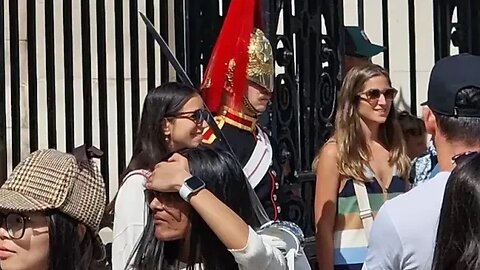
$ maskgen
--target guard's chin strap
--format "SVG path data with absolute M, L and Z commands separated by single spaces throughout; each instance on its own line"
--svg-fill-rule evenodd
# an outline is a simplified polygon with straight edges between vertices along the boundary
M 244 112 L 242 112 L 246 114 L 249 116 L 254 117 L 252 118 L 257 118 L 261 113 L 260 111 L 256 110 L 252 104 L 251 103 L 245 95 L 243 98 Z

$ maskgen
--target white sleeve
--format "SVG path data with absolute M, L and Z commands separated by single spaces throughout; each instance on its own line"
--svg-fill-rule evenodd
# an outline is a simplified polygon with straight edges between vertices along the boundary
M 366 260 L 363 266 L 362 270 L 372 270 L 376 269 L 391 270 L 403 269 L 402 265 L 403 263 L 403 247 L 402 242 L 394 223 L 389 214 L 388 202 L 381 207 L 374 221 L 370 235 Z
M 287 269 L 286 262 L 284 257 L 280 250 L 270 245 L 259 235 L 249 226 L 249 234 L 247 244 L 244 248 L 239 250 L 235 250 L 229 249 L 229 250 L 234 257 L 239 266 L 239 270 L 278 270 Z
M 141 175 L 131 175 L 128 179 L 120 188 L 116 198 L 115 207 L 113 232 L 112 255 L 112 270 L 124 270 L 130 256 L 142 234 L 146 223 L 148 212 L 144 192 L 145 177 Z

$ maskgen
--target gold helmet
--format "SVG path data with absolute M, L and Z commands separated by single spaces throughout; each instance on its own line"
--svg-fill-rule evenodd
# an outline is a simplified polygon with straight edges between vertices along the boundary
M 273 52 L 272 47 L 269 41 L 266 37 L 263 31 L 255 27 L 253 33 L 251 34 L 250 43 L 248 47 L 248 55 L 247 76 L 248 80 L 264 88 L 269 92 L 273 92 L 274 86 L 274 67 Z
M 205 71 L 204 78 L 201 87 L 202 96 L 205 101 L 208 108 L 213 112 L 218 112 L 224 105 L 237 111 L 242 111 L 244 107 L 245 97 L 248 82 L 250 82 L 272 93 L 273 88 L 273 70 L 274 65 L 272 47 L 265 35 L 261 30 L 256 28 L 257 23 L 254 15 L 259 2 L 256 0 L 232 0 L 226 17 L 218 38 L 213 49 L 209 62 Z M 245 10 L 251 10 L 251 12 L 245 12 Z

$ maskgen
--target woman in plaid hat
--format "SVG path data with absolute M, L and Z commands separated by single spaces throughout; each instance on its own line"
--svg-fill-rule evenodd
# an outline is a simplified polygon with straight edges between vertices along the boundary
M 269 242 L 269 238 L 258 234 L 251 228 L 259 228 L 261 224 L 254 213 L 246 177 L 240 165 L 230 153 L 211 149 L 206 147 L 185 150 L 175 154 L 166 161 L 158 164 L 146 184 L 149 207 L 148 221 L 139 244 L 130 258 L 131 269 L 183 269 L 275 270 L 288 269 L 283 254 Z
M 90 158 L 100 156 L 101 152 L 95 148 L 88 149 L 84 146 L 74 150 L 74 154 L 68 154 L 53 150 L 38 150 L 22 161 L 13 171 L 0 190 L 0 269 L 7 270 L 79 270 L 92 269 L 105 255 L 102 243 L 97 234 L 104 210 L 106 198 L 104 181 L 96 165 Z
M 114 270 L 125 268 L 129 256 L 141 235 L 146 222 L 147 208 L 144 192 L 146 179 L 156 164 L 170 154 L 178 149 L 196 147 L 202 142 L 202 133 L 205 127 L 206 112 L 204 108 L 204 104 L 197 90 L 188 86 L 175 82 L 167 83 L 148 92 L 144 102 L 143 109 L 131 160 L 121 178 L 120 188 L 115 199 L 111 204 L 114 209 L 113 239 L 112 250 L 112 264 Z

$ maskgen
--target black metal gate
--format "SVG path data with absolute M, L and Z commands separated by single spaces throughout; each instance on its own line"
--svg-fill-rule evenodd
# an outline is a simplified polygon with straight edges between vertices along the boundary
M 435 56 L 436 61 L 446 56 L 450 55 L 450 43 L 453 43 L 454 46 L 458 47 L 460 53 L 466 53 L 466 52 L 480 56 L 480 2 L 476 0 L 434 0 L 434 20 Z M 457 12 L 457 21 L 453 21 L 453 15 L 455 8 Z

